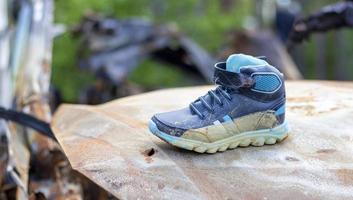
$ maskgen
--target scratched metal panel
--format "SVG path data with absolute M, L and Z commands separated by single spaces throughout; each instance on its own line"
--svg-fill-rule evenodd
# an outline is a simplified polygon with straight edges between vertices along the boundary
M 100 106 L 63 105 L 55 115 L 52 126 L 56 136 L 74 168 L 119 198 L 124 199 L 282 199 L 353 199 L 353 83 L 303 81 L 303 82 L 287 82 L 288 101 L 287 106 L 287 119 L 291 128 L 290 136 L 283 142 L 272 146 L 241 148 L 215 154 L 200 154 L 175 148 L 168 145 L 149 133 L 147 126 L 148 119 L 156 112 L 166 111 L 186 106 L 198 96 L 204 94 L 210 87 L 200 87 L 163 90 L 120 99 Z M 149 152 L 153 148 L 156 152 Z

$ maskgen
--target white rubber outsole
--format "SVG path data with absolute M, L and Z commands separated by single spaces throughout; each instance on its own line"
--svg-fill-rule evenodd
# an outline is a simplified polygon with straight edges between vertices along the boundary
M 152 133 L 163 140 L 172 145 L 185 149 L 194 151 L 200 153 L 213 153 L 226 151 L 228 149 L 234 149 L 238 147 L 256 146 L 271 145 L 281 141 L 285 139 L 288 135 L 289 128 L 286 122 L 274 128 L 270 129 L 265 129 L 253 131 L 245 132 L 223 139 L 215 142 L 209 143 L 172 136 L 165 133 L 159 130 L 154 122 L 150 120 L 149 124 L 149 128 Z

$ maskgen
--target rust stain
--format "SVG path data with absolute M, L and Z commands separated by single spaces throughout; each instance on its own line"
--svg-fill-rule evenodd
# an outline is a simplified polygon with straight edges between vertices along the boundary
M 336 152 L 336 149 L 321 149 L 315 152 L 319 153 L 323 153 L 327 154 Z
M 312 105 L 302 105 L 300 106 L 288 106 L 288 109 L 291 110 L 301 110 L 305 111 L 305 115 L 308 116 L 312 116 L 316 114 L 315 109 L 316 108 Z
M 313 102 L 315 100 L 314 96 L 300 96 L 298 97 L 287 97 L 287 101 L 290 102 L 296 103 L 307 102 Z
M 162 183 L 158 183 L 158 189 L 161 190 L 166 186 Z
M 346 186 L 352 186 L 353 184 L 353 169 L 337 169 L 339 170 L 335 170 L 334 172 L 337 176 L 339 178 L 340 182 Z

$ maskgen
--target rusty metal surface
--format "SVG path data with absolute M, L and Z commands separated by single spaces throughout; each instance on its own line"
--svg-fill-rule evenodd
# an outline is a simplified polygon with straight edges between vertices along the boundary
M 73 168 L 85 175 L 117 197 L 123 199 L 284 199 L 353 199 L 353 83 L 329 82 L 287 82 L 288 99 L 287 108 L 287 119 L 291 127 L 290 135 L 284 142 L 272 146 L 241 148 L 211 155 L 180 150 L 166 144 L 148 132 L 147 121 L 154 113 L 183 107 L 200 95 L 205 93 L 210 87 L 200 87 L 163 90 L 125 98 L 98 106 L 65 105 L 60 108 L 53 118 L 52 127 Z

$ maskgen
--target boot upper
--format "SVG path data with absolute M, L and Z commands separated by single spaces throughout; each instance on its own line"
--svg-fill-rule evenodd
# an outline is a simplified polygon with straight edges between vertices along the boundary
M 283 123 L 284 119 L 285 90 L 283 74 L 279 72 L 276 68 L 272 66 L 265 60 L 250 56 L 241 54 L 234 54 L 229 57 L 226 62 L 220 62 L 215 65 L 215 74 L 214 79 L 218 87 L 190 104 L 190 106 L 182 109 L 169 112 L 156 114 L 152 118 L 158 129 L 161 131 L 174 136 L 180 136 L 185 132 L 189 130 L 194 130 L 229 121 L 254 113 L 261 112 L 273 112 L 277 119 L 278 124 Z

